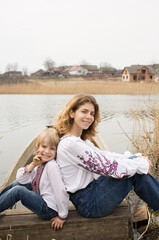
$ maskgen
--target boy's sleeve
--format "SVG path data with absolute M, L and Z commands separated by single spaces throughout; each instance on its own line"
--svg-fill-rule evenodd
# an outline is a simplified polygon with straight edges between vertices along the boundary
M 24 184 L 31 183 L 36 174 L 36 172 L 35 167 L 32 172 L 26 172 L 25 167 L 21 167 L 23 168 L 20 168 L 17 170 L 16 179 L 20 184 Z
M 68 214 L 69 198 L 69 194 L 67 192 L 63 182 L 61 174 L 60 169 L 55 161 L 54 164 L 50 165 L 48 172 L 48 175 L 50 183 L 54 193 L 55 193 L 55 198 L 58 209 L 58 216 L 60 219 L 65 220 L 66 219 Z

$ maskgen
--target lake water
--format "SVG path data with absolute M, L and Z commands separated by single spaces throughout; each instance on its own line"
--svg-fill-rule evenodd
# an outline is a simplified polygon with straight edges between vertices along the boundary
M 16 161 L 26 147 L 39 132 L 47 125 L 53 124 L 53 121 L 59 111 L 72 96 L 73 95 L 0 95 L 0 166 L 0 184 L 12 165 L 14 161 Z M 133 95 L 94 95 L 98 102 L 99 103 L 102 121 L 99 125 L 98 130 L 100 134 L 107 144 L 110 150 L 113 151 L 122 153 L 126 150 L 130 150 L 131 144 L 130 142 L 123 132 L 118 123 L 118 121 L 126 133 L 131 137 L 132 133 L 133 121 L 131 109 L 140 111 L 144 111 L 149 100 L 149 96 Z

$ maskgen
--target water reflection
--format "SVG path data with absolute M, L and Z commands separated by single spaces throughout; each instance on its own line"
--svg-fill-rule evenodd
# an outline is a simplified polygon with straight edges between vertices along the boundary
M 106 121 L 104 122 L 111 120 L 113 118 L 118 116 L 118 113 L 114 112 L 115 113 L 111 112 L 106 111 L 106 112 L 101 111 L 100 115 L 101 113 L 101 117 L 102 121 Z

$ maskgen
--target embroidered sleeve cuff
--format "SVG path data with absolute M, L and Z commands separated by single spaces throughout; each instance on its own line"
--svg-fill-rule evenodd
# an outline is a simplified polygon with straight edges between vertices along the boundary
M 28 171 L 28 167 L 27 169 L 28 165 L 26 165 L 24 169 L 24 173 L 31 173 L 33 171 Z
M 137 159 L 139 159 L 138 164 L 139 165 L 137 171 L 138 174 L 147 174 L 149 169 L 149 164 L 148 163 L 144 158 L 140 157 Z
M 66 216 L 65 218 L 60 216 L 59 214 L 58 217 L 59 219 L 64 221 L 65 220 L 68 218 Z

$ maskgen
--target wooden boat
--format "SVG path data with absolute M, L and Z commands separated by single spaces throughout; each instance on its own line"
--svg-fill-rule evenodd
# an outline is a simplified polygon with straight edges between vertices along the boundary
M 47 239 L 49 240 L 53 239 L 60 240 L 73 240 L 99 239 L 124 240 L 128 239 L 129 234 L 130 230 L 130 221 L 131 219 L 129 209 L 125 200 L 121 205 L 114 210 L 112 214 L 103 218 L 95 218 L 91 219 L 82 217 L 76 212 L 72 206 L 70 206 L 69 216 L 62 230 L 58 231 L 53 231 L 50 227 L 50 222 L 45 220 L 40 219 L 37 215 L 34 214 L 29 210 L 25 208 L 19 209 L 11 209 L 5 211 L 5 215 L 0 217 L 0 240 L 10 239 L 23 240 L 23 239 L 30 240 L 43 240 Z M 21 156 L 13 165 L 6 177 L 1 188 L 1 190 L 9 184 L 15 180 L 17 169 L 29 163 L 33 159 L 34 151 L 33 140 L 25 150 Z M 108 149 L 105 143 L 99 135 L 91 140 L 95 145 L 104 150 Z

